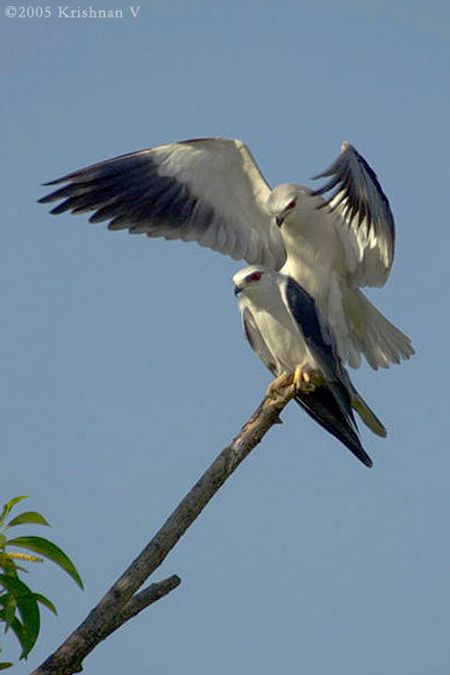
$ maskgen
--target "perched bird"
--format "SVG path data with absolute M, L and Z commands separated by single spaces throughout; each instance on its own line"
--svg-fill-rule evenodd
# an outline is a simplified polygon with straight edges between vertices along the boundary
M 295 398 L 311 417 L 348 447 L 355 456 L 368 467 L 372 467 L 372 461 L 363 448 L 359 438 L 353 410 L 357 412 L 366 425 L 377 435 L 385 437 L 387 431 L 353 386 L 337 352 L 333 333 L 311 295 L 289 276 L 269 270 L 261 266 L 250 266 L 235 274 L 233 280 L 241 314 L 245 334 L 252 348 L 277 379 L 269 386 L 268 394 L 276 389 L 278 378 L 286 374 L 293 373 L 298 392 Z
M 60 188 L 38 200 L 43 203 L 60 201 L 51 213 L 58 214 L 68 210 L 76 214 L 93 211 L 90 222 L 108 221 L 110 230 L 129 229 L 130 233 L 191 241 L 253 264 L 260 264 L 293 277 L 316 301 L 334 331 L 340 358 L 359 368 L 362 353 L 374 370 L 410 357 L 414 352 L 410 339 L 384 317 L 359 289 L 363 286 L 383 286 L 393 263 L 395 233 L 394 222 L 389 203 L 373 171 L 361 155 L 349 144 L 343 144 L 341 154 L 331 167 L 320 176 L 330 178 L 319 190 L 313 191 L 297 184 L 285 184 L 271 190 L 246 145 L 239 141 L 219 138 L 203 138 L 154 147 L 118 157 L 75 171 L 46 185 L 63 184 Z M 332 196 L 326 201 L 321 195 L 330 192 Z

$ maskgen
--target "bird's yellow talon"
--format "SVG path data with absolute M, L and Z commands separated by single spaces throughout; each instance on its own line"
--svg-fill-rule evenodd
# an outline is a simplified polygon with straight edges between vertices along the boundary
M 294 371 L 293 384 L 297 391 L 301 392 L 306 393 L 312 392 L 319 383 L 320 385 L 320 375 L 314 371 L 310 371 L 304 370 L 299 364 Z
M 301 368 L 301 366 L 297 366 L 294 372 L 293 383 L 294 386 L 296 390 L 300 390 L 301 388 L 302 380 L 303 376 L 303 372 Z
M 283 391 L 287 386 L 292 385 L 296 392 L 309 393 L 313 391 L 321 382 L 320 374 L 313 371 L 307 371 L 302 369 L 302 366 L 298 365 L 293 373 L 284 373 L 274 379 L 267 388 L 266 393 L 266 397 L 275 399 L 279 396 L 283 396 L 285 392 Z

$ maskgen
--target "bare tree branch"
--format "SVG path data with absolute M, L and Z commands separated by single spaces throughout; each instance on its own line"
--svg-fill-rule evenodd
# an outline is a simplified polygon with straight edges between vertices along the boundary
M 281 421 L 279 416 L 284 407 L 296 393 L 292 381 L 292 376 L 286 376 L 271 395 L 266 397 L 230 444 L 222 451 L 176 508 L 153 538 L 80 625 L 65 641 L 32 675 L 67 675 L 82 671 L 84 658 L 105 638 L 146 607 L 166 595 L 179 585 L 180 579 L 175 575 L 138 592 L 149 576 L 155 571 L 210 500 L 239 465 L 260 442 L 270 428 Z
M 124 623 L 135 616 L 147 607 L 163 597 L 180 585 L 181 581 L 180 577 L 176 575 L 172 576 L 162 581 L 152 584 L 147 588 L 134 595 L 125 605 L 120 613 L 117 622 L 108 626 L 107 632 L 103 635 L 103 639 L 113 632 Z

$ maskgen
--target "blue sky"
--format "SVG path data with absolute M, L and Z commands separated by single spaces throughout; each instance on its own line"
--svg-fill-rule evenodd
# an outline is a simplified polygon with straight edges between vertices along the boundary
M 58 19 L 56 3 L 49 19 L 1 19 L 3 242 L 1 249 L 2 305 L 1 433 L 5 499 L 17 494 L 30 494 L 29 507 L 43 512 L 53 525 L 50 536 L 74 557 L 87 587 L 82 594 L 64 574 L 47 567 L 33 570 L 33 582 L 57 603 L 60 617 L 45 616 L 40 644 L 16 673 L 28 673 L 74 629 L 258 404 L 270 378 L 244 341 L 230 278 L 241 265 L 197 246 L 111 233 L 83 217 L 51 216 L 35 200 L 43 194 L 40 184 L 75 168 L 128 151 L 194 136 L 218 135 L 247 141 L 270 183 L 304 182 L 330 164 L 345 138 L 357 146 L 379 174 L 395 214 L 398 234 L 395 265 L 386 288 L 368 293 L 378 306 L 413 338 L 418 355 L 405 365 L 376 373 L 364 366 L 353 379 L 390 431 L 386 441 L 361 433 L 375 465 L 370 472 L 293 405 L 284 411 L 285 424 L 273 430 L 209 506 L 154 577 L 179 573 L 182 586 L 101 645 L 85 662 L 86 673 L 226 674 L 236 672 L 371 675 L 446 675 L 450 669 L 450 605 L 449 472 L 448 254 L 450 237 L 447 221 L 450 9 L 445 2 L 264 2 L 148 2 L 133 20 L 126 3 L 109 1 L 92 7 L 125 10 L 123 20 Z

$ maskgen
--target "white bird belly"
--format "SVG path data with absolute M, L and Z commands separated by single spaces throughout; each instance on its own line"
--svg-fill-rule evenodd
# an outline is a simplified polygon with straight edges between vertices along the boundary
M 341 285 L 345 275 L 345 258 L 341 243 L 337 237 L 332 216 L 316 208 L 313 203 L 314 208 L 309 212 L 303 215 L 299 214 L 291 220 L 287 219 L 282 231 L 287 253 L 287 259 L 280 272 L 294 278 L 317 302 L 324 311 L 327 307 L 330 288 Z
M 313 244 L 309 241 L 302 242 L 301 238 L 291 247 L 287 260 L 280 273 L 290 276 L 296 280 L 322 307 L 327 305 L 330 286 L 335 285 L 338 276 L 335 264 L 334 257 L 324 255 L 325 252 L 318 251 Z
M 253 308 L 253 313 L 255 321 L 261 333 L 264 337 L 265 342 L 272 355 L 277 367 L 277 375 L 286 372 L 293 372 L 298 365 L 313 367 L 312 359 L 302 334 L 294 326 L 291 318 L 282 305 L 273 312 L 258 308 Z

